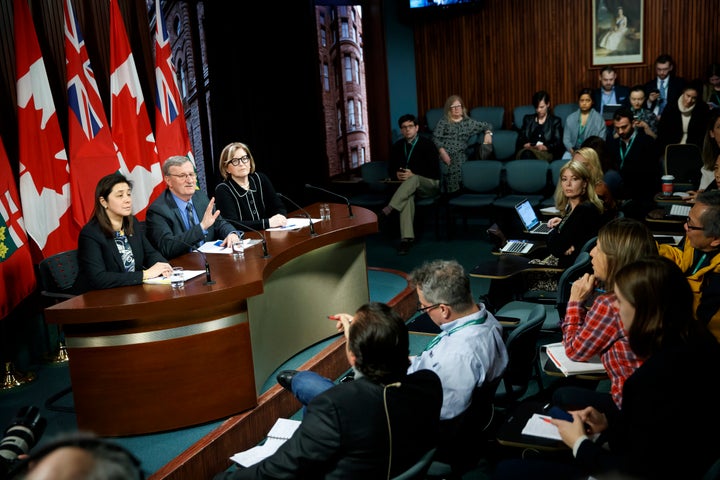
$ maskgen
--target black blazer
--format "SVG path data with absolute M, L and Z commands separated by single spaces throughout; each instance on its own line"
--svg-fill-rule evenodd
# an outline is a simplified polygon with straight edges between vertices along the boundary
M 187 230 L 181 213 L 170 191 L 166 189 L 149 207 L 146 216 L 147 235 L 155 247 L 168 259 L 172 259 L 190 251 L 189 245 L 195 245 L 202 241 L 224 240 L 227 235 L 235 231 L 234 227 L 219 215 L 213 225 L 209 227 L 206 235 L 198 222 L 191 229 Z M 202 219 L 209 202 L 207 195 L 200 190 L 196 190 L 191 200 L 194 206 L 198 220 Z
M 308 405 L 302 422 L 292 437 L 281 446 L 274 455 L 251 467 L 218 474 L 214 480 L 229 479 L 334 479 L 339 480 L 387 478 L 388 463 L 391 459 L 391 477 L 398 475 L 418 461 L 423 454 L 436 445 L 442 397 L 442 386 L 438 376 L 430 370 L 421 370 L 405 377 L 399 387 L 387 387 L 387 406 L 390 422 L 390 432 L 388 428 L 382 386 L 362 377 L 352 382 L 341 383 L 315 397 Z M 389 458 L 391 436 L 392 438 L 392 459 Z
M 629 99 L 629 94 L 630 92 L 628 87 L 621 85 L 615 85 L 614 87 L 616 100 L 618 104 L 628 107 L 630 106 Z M 602 88 L 597 88 L 592 91 L 591 97 L 593 101 L 593 107 L 596 111 L 600 112 L 601 107 L 602 103 Z
M 78 242 L 78 256 L 80 271 L 79 277 L 80 283 L 79 290 L 100 289 L 143 284 L 143 269 L 148 268 L 158 262 L 168 262 L 149 242 L 139 221 L 132 217 L 134 234 L 128 237 L 128 241 L 132 250 L 135 262 L 135 272 L 125 272 L 123 262 L 113 237 L 107 237 L 100 227 L 96 219 L 91 219 L 81 230 Z
M 663 155 L 668 144 L 673 144 L 680 143 L 683 134 L 682 117 L 677 100 L 665 108 L 658 123 L 657 140 L 660 150 L 659 154 Z M 697 145 L 700 151 L 702 151 L 708 124 L 710 111 L 706 103 L 699 100 L 695 105 L 688 126 L 688 135 L 686 143 Z
M 668 75 L 667 104 L 665 108 L 676 103 L 681 94 L 686 82 L 682 77 L 678 77 L 673 75 Z M 646 97 L 646 107 L 649 96 L 650 92 L 657 89 L 657 78 L 652 79 L 644 85 Z M 653 111 L 657 105 L 657 101 L 651 104 L 648 108 Z
M 571 214 L 564 219 L 559 226 L 555 228 L 548 234 L 546 242 L 549 252 L 559 259 L 558 266 L 562 268 L 567 268 L 572 265 L 586 242 L 597 235 L 600 228 L 604 222 L 604 218 L 595 205 L 588 201 L 585 201 L 574 208 Z M 565 255 L 565 253 L 571 246 L 575 248 L 571 255 Z
M 248 175 L 250 190 L 246 190 L 241 187 L 230 177 L 216 186 L 215 193 L 216 207 L 221 213 L 224 219 L 239 222 L 259 231 L 270 227 L 269 218 L 277 214 L 287 215 L 287 209 L 276 192 L 269 178 L 264 173 L 256 172 Z M 242 228 L 239 224 L 234 227 Z
M 539 141 L 543 143 L 553 155 L 553 158 L 560 159 L 564 153 L 565 149 L 563 142 L 563 133 L 562 120 L 558 117 L 550 113 L 544 124 L 540 126 L 535 122 L 536 114 L 532 113 L 524 116 L 522 126 L 520 130 L 516 144 L 516 154 L 522 149 L 524 144 L 529 142 L 534 145 Z M 536 129 L 537 125 L 541 128 Z
M 414 147 L 410 147 L 405 138 L 401 138 L 391 146 L 390 155 L 389 174 L 392 179 L 396 179 L 396 174 L 399 168 L 408 168 L 415 174 L 431 179 L 438 180 L 440 177 L 440 165 L 439 152 L 433 141 L 426 137 L 418 135 L 416 143 Z M 406 156 L 410 153 L 409 160 Z

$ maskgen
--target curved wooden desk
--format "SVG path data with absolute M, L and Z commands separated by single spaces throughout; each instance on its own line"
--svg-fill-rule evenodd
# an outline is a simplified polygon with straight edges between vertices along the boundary
M 244 259 L 234 260 L 232 254 L 206 254 L 215 285 L 205 285 L 205 275 L 188 280 L 182 290 L 174 290 L 168 285 L 145 285 L 92 291 L 48 308 L 45 312 L 46 321 L 63 325 L 70 359 L 70 372 L 79 429 L 92 431 L 101 436 L 133 435 L 180 428 L 226 417 L 256 406 L 258 390 L 277 366 L 308 346 L 337 334 L 334 323 L 327 320 L 327 314 L 342 311 L 351 312 L 370 299 L 364 236 L 377 232 L 377 217 L 373 212 L 359 207 L 353 208 L 354 219 L 348 218 L 347 205 L 331 204 L 331 220 L 315 223 L 316 236 L 312 237 L 307 227 L 297 231 L 265 232 L 270 258 L 263 258 L 261 244 L 246 250 Z M 204 269 L 202 254 L 190 253 L 171 261 L 187 269 Z M 306 208 L 314 217 L 319 211 L 319 203 Z

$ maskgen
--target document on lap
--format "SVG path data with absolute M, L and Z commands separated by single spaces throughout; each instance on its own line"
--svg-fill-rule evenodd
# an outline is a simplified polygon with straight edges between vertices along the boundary
M 295 431 L 299 426 L 301 422 L 297 420 L 278 418 L 268 434 L 266 440 L 263 444 L 235 454 L 229 459 L 245 467 L 253 465 L 274 454 L 281 445 L 292 436 Z

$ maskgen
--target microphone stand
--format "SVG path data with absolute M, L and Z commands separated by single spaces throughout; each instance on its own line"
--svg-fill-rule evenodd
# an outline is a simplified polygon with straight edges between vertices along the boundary
M 227 218 L 223 217 L 223 221 L 224 220 L 233 225 L 237 227 L 246 229 L 256 233 L 260 236 L 262 244 L 263 255 L 262 258 L 270 258 L 268 251 L 267 243 L 265 235 L 261 232 L 243 223 Z
M 314 189 L 328 193 L 342 199 L 347 203 L 348 211 L 349 218 L 354 218 L 350 201 L 348 198 L 329 190 L 319 187 L 308 184 L 305 184 L 305 187 L 308 188 Z
M 317 236 L 317 233 L 315 231 L 311 215 L 303 208 L 301 207 L 295 202 L 286 196 L 280 193 L 277 193 L 277 195 L 287 200 L 292 204 L 298 209 L 303 212 L 308 219 L 309 221 L 310 234 L 313 237 Z

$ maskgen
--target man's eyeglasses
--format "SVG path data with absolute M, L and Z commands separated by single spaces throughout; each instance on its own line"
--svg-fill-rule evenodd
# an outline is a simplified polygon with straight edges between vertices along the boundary
M 248 155 L 244 155 L 246 156 L 231 159 L 226 162 L 226 165 L 232 164 L 233 166 L 237 166 L 241 163 L 246 164 L 250 161 L 250 157 Z
M 417 302 L 417 308 L 416 313 L 426 313 L 431 310 L 441 305 L 443 303 L 439 303 L 428 306 L 423 306 L 421 302 Z
M 197 178 L 197 174 L 193 173 L 173 174 L 169 173 L 168 176 L 173 176 L 180 179 L 184 181 L 188 179 L 192 179 L 193 180 Z
M 704 227 L 690 225 L 691 219 L 688 215 L 685 220 L 685 223 L 688 230 L 696 230 L 700 231 L 704 230 Z

